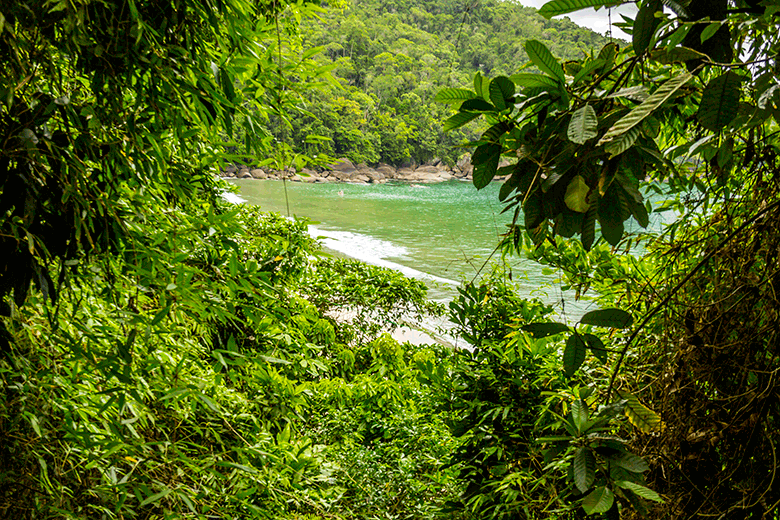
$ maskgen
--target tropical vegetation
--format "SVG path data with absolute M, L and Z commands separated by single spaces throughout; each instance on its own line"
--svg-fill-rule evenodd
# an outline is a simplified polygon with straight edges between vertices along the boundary
M 448 2 L 362 4 L 346 15 L 309 2 L 110 0 L 24 0 L 0 8 L 0 136 L 0 386 L 0 516 L 7 518 L 283 518 L 298 519 L 659 517 L 776 518 L 780 496 L 777 481 L 778 195 L 778 0 L 642 1 L 636 19 L 620 22 L 632 39 L 624 46 L 542 23 L 528 10 L 497 2 L 463 10 Z M 461 287 L 446 309 L 427 300 L 425 285 L 393 271 L 324 255 L 302 222 L 223 201 L 217 167 L 248 158 L 297 167 L 336 153 L 371 162 L 442 157 L 469 138 L 476 189 L 508 174 L 499 196 L 515 217 L 499 247 L 503 255 L 528 255 L 595 306 L 581 316 L 568 317 L 542 302 L 519 297 L 510 273 L 498 266 Z M 469 349 L 397 343 L 386 330 L 445 312 Z M 620 2 L 603 0 L 552 0 L 539 11 L 547 17 Z M 629 218 L 642 227 L 666 211 L 664 228 L 627 234 Z M 447 135 L 429 128 L 445 110 Z M 444 31 L 456 42 L 430 39 L 425 30 Z M 653 191 L 663 194 L 663 204 L 654 206 L 645 199 Z M 394 90 L 390 78 L 403 77 L 408 91 Z M 375 139 L 375 148 L 338 136 Z M 386 122 L 374 128 L 349 114 Z M 407 131 L 405 135 L 388 138 L 379 128 Z M 439 108 L 425 108 L 433 91 Z M 564 43 L 578 34 L 583 46 Z

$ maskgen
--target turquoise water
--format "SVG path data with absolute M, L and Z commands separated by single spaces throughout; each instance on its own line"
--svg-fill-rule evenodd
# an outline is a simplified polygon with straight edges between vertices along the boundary
M 459 281 L 473 279 L 491 255 L 512 217 L 511 211 L 501 215 L 502 205 L 498 200 L 499 182 L 478 191 L 468 182 L 452 181 L 422 186 L 394 183 L 371 185 L 286 183 L 291 216 L 306 217 L 316 222 L 309 231 L 320 238 L 327 249 L 374 264 L 398 269 L 408 276 L 426 280 L 433 300 L 445 301 L 451 299 Z M 560 305 L 563 298 L 567 312 L 583 313 L 588 302 L 574 302 L 573 294 L 563 294 L 554 282 L 555 276 L 541 274 L 541 266 L 531 261 L 512 257 L 506 261 L 523 296 L 539 297 L 548 303 Z M 241 198 L 266 210 L 287 214 L 284 183 L 277 181 L 246 180 L 230 181 L 239 187 Z M 501 262 L 500 256 L 497 252 L 490 262 Z

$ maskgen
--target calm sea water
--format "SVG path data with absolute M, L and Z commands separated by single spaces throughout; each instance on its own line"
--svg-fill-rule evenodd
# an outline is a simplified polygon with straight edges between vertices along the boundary
M 416 187 L 410 184 L 392 183 L 375 185 L 286 183 L 291 216 L 308 218 L 315 222 L 310 228 L 310 234 L 320 237 L 325 249 L 378 265 L 398 269 L 406 275 L 427 281 L 432 299 L 447 302 L 455 293 L 455 287 L 463 280 L 472 280 L 491 255 L 512 217 L 511 212 L 501 213 L 502 205 L 498 200 L 499 182 L 478 191 L 468 182 L 452 181 Z M 575 302 L 573 293 L 563 293 L 555 282 L 556 275 L 542 275 L 542 267 L 531 261 L 515 257 L 503 261 L 497 252 L 483 270 L 489 270 L 491 262 L 504 262 L 511 270 L 519 292 L 525 297 L 537 297 L 557 307 L 558 312 L 565 312 L 570 319 L 578 317 L 593 304 L 586 301 Z M 232 180 L 243 199 L 266 210 L 287 214 L 284 183 L 277 181 L 247 180 Z

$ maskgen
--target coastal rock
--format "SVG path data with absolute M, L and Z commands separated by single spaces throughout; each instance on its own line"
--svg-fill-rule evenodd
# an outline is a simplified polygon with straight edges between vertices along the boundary
M 385 163 L 380 163 L 375 170 L 376 172 L 381 174 L 386 178 L 394 178 L 396 175 L 396 169 L 393 167 Z
M 260 169 L 254 169 L 250 171 L 251 176 L 256 179 L 267 179 L 268 176 L 264 170 Z
M 237 178 L 244 179 L 249 178 L 253 178 L 251 174 L 248 170 L 243 170 L 236 175 Z
M 353 172 L 357 169 L 353 163 L 347 158 L 340 158 L 333 164 L 328 166 L 329 170 L 347 173 Z

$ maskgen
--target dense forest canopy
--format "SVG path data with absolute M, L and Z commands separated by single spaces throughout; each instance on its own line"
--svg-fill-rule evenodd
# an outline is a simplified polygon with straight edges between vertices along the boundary
M 399 164 L 414 161 L 420 164 L 438 157 L 452 165 L 464 152 L 456 146 L 475 135 L 473 131 L 444 133 L 440 122 L 446 113 L 442 106 L 433 102 L 436 91 L 447 86 L 467 86 L 476 71 L 488 74 L 513 74 L 530 61 L 522 44 L 526 39 L 540 39 L 563 58 L 574 59 L 601 48 L 608 40 L 567 20 L 547 20 L 532 9 L 511 2 L 495 1 L 468 3 L 452 1 L 400 2 L 359 1 L 328 12 L 303 24 L 300 31 L 305 46 L 322 47 L 321 64 L 332 66 L 332 73 L 340 84 L 311 90 L 303 94 L 307 114 L 297 117 L 292 123 L 293 140 L 297 143 L 309 142 L 301 149 L 309 155 L 346 156 L 354 162 Z M 312 134 L 323 138 L 313 140 Z
M 307 2 L 257 4 L 244 0 L 22 0 L 0 8 L 0 210 L 0 517 L 47 518 L 533 519 L 620 518 L 777 518 L 780 501 L 777 473 L 780 255 L 778 0 L 642 0 L 636 19 L 620 22 L 632 38 L 626 45 L 594 40 L 563 22 L 549 25 L 530 10 L 498 2 L 465 7 L 442 3 L 359 5 L 338 12 Z M 460 287 L 447 315 L 471 349 L 400 344 L 383 331 L 445 311 L 425 298 L 426 287 L 393 271 L 324 256 L 301 222 L 221 200 L 218 166 L 250 157 L 283 165 L 316 162 L 315 155 L 360 153 L 358 161 L 426 160 L 466 136 L 472 139 L 475 188 L 508 174 L 499 195 L 515 216 L 501 253 L 529 255 L 597 306 L 575 321 L 556 317 L 543 302 L 521 299 L 501 265 Z M 625 220 L 646 224 L 649 213 L 669 209 L 681 215 L 659 233 L 626 234 Z M 552 0 L 539 11 L 545 18 L 616 1 Z M 663 193 L 664 205 L 654 208 L 644 198 L 648 188 Z

